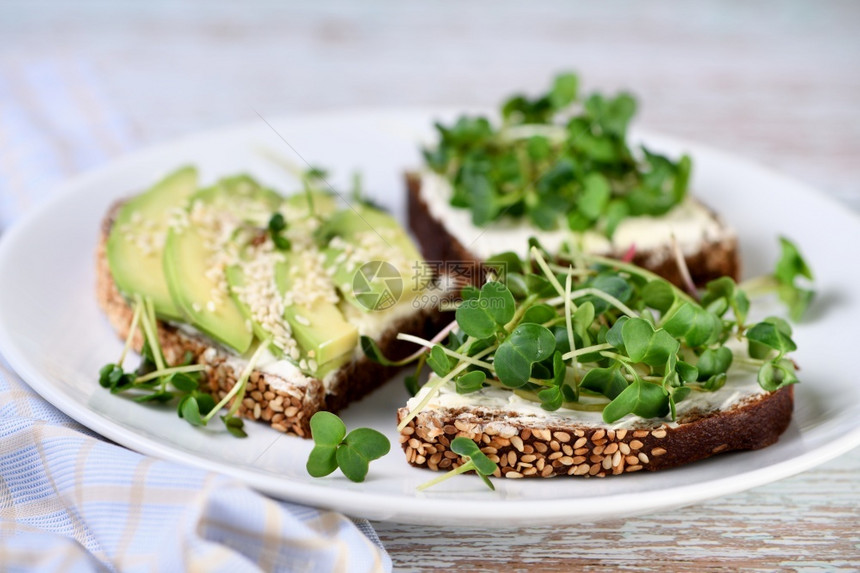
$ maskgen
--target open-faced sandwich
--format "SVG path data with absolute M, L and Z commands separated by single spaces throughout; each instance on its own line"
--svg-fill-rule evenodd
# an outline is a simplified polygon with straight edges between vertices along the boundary
M 444 331 L 448 337 L 429 341 L 405 334 L 399 337 L 427 348 L 426 363 L 432 371 L 426 383 L 398 414 L 400 440 L 410 464 L 436 470 L 462 466 L 463 438 L 475 443 L 471 458 L 482 456 L 495 477 L 603 476 L 673 467 L 732 450 L 755 449 L 774 443 L 791 421 L 796 366 L 788 354 L 796 349 L 789 323 L 777 317 L 750 320 L 750 301 L 744 288 L 764 284 L 781 285 L 784 297 L 808 298 L 808 293 L 794 285 L 795 277 L 811 275 L 793 245 L 783 239 L 783 253 L 775 275 L 740 286 L 728 276 L 712 281 L 701 291 L 689 293 L 636 265 L 579 252 L 560 256 L 543 251 L 533 240 L 525 262 L 512 252 L 489 259 L 490 279 L 481 288 L 466 287 L 454 321 Z M 388 363 L 369 339 L 361 341 L 370 356 L 383 363 Z M 459 451 L 452 447 L 460 439 Z
M 797 368 L 789 354 L 796 349 L 788 322 L 750 311 L 750 296 L 775 291 L 797 320 L 813 296 L 795 281 L 813 276 L 794 245 L 782 238 L 782 255 L 773 274 L 740 283 L 736 234 L 687 192 L 691 163 L 628 147 L 626 128 L 636 106 L 630 96 L 578 98 L 575 76 L 558 77 L 550 93 L 533 101 L 519 95 L 504 104 L 500 128 L 483 118 L 461 118 L 452 126 L 439 126 L 440 143 L 426 152 L 427 169 L 409 176 L 409 222 L 428 259 L 424 260 L 397 220 L 364 200 L 343 206 L 321 187 L 322 173 L 312 170 L 303 177 L 304 191 L 285 198 L 243 174 L 200 189 L 195 168 L 181 168 L 144 193 L 113 205 L 105 218 L 97 252 L 98 300 L 126 345 L 119 360 L 102 368 L 99 382 L 113 392 L 131 392 L 138 401 L 174 402 L 180 416 L 200 427 L 219 414 L 231 434 L 244 435 L 242 418 L 265 421 L 278 430 L 315 439 L 307 470 L 317 478 L 340 468 L 349 479 L 363 481 L 370 461 L 389 452 L 389 441 L 375 429 L 359 428 L 349 433 L 334 413 L 384 383 L 398 369 L 417 361 L 417 372 L 405 380 L 414 397 L 396 413 L 401 442 L 409 464 L 455 474 L 473 470 L 483 477 L 604 476 L 668 468 L 729 451 L 764 447 L 776 441 L 790 422 Z M 448 264 L 470 263 L 465 282 L 448 277 Z M 131 348 L 144 357 L 137 371 L 125 371 L 123 361 Z M 432 371 L 422 388 L 418 381 L 425 365 Z
M 192 423 L 202 424 L 230 405 L 225 421 L 230 429 L 241 434 L 241 416 L 270 423 L 275 429 L 308 437 L 310 417 L 319 410 L 337 411 L 375 388 L 391 376 L 393 370 L 365 359 L 357 342 L 362 335 L 397 355 L 405 345 L 394 337 L 403 332 L 432 335 L 437 312 L 416 302 L 428 286 L 418 269 L 424 263 L 408 235 L 390 215 L 364 202 L 339 207 L 336 196 L 319 190 L 319 172 L 307 175 L 304 192 L 286 198 L 243 175 L 223 179 L 209 187 L 199 189 L 196 169 L 188 167 L 176 171 L 145 192 L 115 205 L 105 217 L 97 253 L 97 296 L 116 332 L 145 357 L 141 370 L 127 374 L 119 363 L 107 365 L 101 372 L 101 383 L 115 391 L 133 390 L 140 401 L 178 401 L 179 414 Z
M 510 250 L 525 257 L 528 238 L 535 235 L 551 253 L 567 248 L 582 252 L 630 260 L 680 285 L 683 280 L 677 258 L 681 258 L 697 286 L 723 276 L 739 279 L 738 247 L 735 232 L 716 214 L 688 193 L 692 164 L 690 157 L 671 158 L 628 142 L 628 125 L 637 110 L 634 98 L 625 92 L 610 98 L 597 93 L 582 98 L 576 75 L 558 75 L 550 91 L 538 98 L 517 95 L 505 101 L 497 122 L 482 116 L 462 116 L 450 125 L 436 124 L 438 143 L 424 150 L 425 166 L 407 175 L 409 195 L 409 224 L 429 261 L 481 261 L 494 253 Z

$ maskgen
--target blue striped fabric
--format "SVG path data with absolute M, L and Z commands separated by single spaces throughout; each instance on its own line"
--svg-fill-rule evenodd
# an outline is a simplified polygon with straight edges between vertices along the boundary
M 0 357 L 0 571 L 389 571 L 392 563 L 367 520 L 353 521 L 336 513 L 269 499 L 231 478 L 144 456 L 102 440 L 52 407 L 29 388 Z M 92 67 L 81 61 L 43 61 L 24 66 L 0 62 L 0 229 L 12 222 L 62 178 L 97 165 L 135 146 L 131 128 L 102 92 Z

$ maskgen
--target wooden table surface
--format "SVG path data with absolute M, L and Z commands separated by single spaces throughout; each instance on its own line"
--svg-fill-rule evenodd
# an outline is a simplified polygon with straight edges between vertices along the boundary
M 579 70 L 587 88 L 630 88 L 640 97 L 642 126 L 727 149 L 805 181 L 860 210 L 860 4 L 854 2 L 612 2 L 591 6 L 552 2 L 534 4 L 498 2 L 416 4 L 381 1 L 298 4 L 271 2 L 39 2 L 5 0 L 0 9 L 0 79 L 25 86 L 32 66 L 54 66 L 61 81 L 88 85 L 79 97 L 93 99 L 93 122 L 102 120 L 98 106 L 109 105 L 113 114 L 126 118 L 126 135 L 106 131 L 102 143 L 107 157 L 199 129 L 264 115 L 358 106 L 493 104 L 512 90 L 542 87 L 554 72 L 565 69 Z M 860 449 L 790 479 L 682 509 L 635 518 L 565 526 L 495 530 L 374 523 L 398 569 L 524 570 L 625 569 L 672 571 L 753 569 L 768 570 L 860 570 Z M 70 173 L 88 165 L 78 162 L 66 167 Z

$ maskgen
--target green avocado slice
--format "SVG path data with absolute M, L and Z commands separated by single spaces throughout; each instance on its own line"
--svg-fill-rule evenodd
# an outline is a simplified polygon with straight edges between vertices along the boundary
M 175 210 L 184 208 L 189 197 L 197 190 L 198 174 L 196 168 L 188 166 L 174 171 L 145 192 L 125 202 L 119 210 L 106 243 L 106 256 L 114 280 L 120 292 L 127 297 L 137 294 L 151 298 L 157 315 L 172 320 L 180 320 L 183 314 L 172 299 L 163 269 L 162 259 L 165 241 L 171 216 Z
M 333 280 L 343 299 L 364 312 L 384 310 L 403 299 L 413 296 L 425 288 L 431 274 L 424 270 L 426 265 L 416 246 L 406 232 L 390 214 L 365 204 L 357 204 L 352 207 L 338 211 L 318 230 L 318 235 L 327 245 L 323 250 L 326 268 L 330 270 Z M 346 252 L 346 246 L 361 242 L 362 236 L 380 244 L 382 251 L 370 260 L 358 260 Z M 338 236 L 342 241 L 331 241 Z
M 290 325 L 294 338 L 306 355 L 311 355 L 319 365 L 332 362 L 342 357 L 351 355 L 358 342 L 358 329 L 352 324 L 347 322 L 335 303 L 318 299 L 309 304 L 294 302 L 286 306 L 284 316 Z M 294 254 L 289 254 L 286 261 L 275 265 L 275 281 L 282 295 L 293 289 L 293 279 L 291 271 L 296 263 Z
M 237 234 L 259 232 L 258 228 L 264 228 L 272 213 L 279 208 L 282 198 L 276 192 L 260 187 L 252 178 L 242 175 L 221 180 L 214 186 L 195 193 L 189 200 L 189 221 L 187 226 L 170 228 L 164 252 L 164 272 L 173 301 L 181 309 L 186 321 L 214 339 L 240 353 L 247 351 L 253 340 L 253 328 L 228 292 L 226 272 L 233 258 L 238 256 Z

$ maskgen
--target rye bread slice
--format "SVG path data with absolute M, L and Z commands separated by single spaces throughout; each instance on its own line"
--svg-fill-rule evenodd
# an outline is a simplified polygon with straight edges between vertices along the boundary
M 408 193 L 408 223 L 422 250 L 424 257 L 429 261 L 459 261 L 475 264 L 481 262 L 479 257 L 472 253 L 449 232 L 445 222 L 434 217 L 421 193 L 421 179 L 418 173 L 406 173 L 406 182 Z M 695 284 L 701 286 L 711 280 L 725 276 L 738 280 L 740 275 L 740 263 L 737 238 L 715 215 L 713 216 L 727 232 L 718 240 L 703 241 L 698 250 L 684 255 L 686 265 Z M 636 250 L 632 262 L 665 278 L 674 284 L 682 286 L 683 279 L 678 265 L 668 246 L 659 250 Z M 627 252 L 626 247 L 609 255 L 615 258 L 622 258 Z M 475 282 L 480 282 L 482 277 L 476 275 Z
M 789 386 L 780 390 L 745 400 L 728 409 L 711 412 L 693 412 L 673 425 L 651 420 L 643 420 L 636 426 L 626 429 L 568 423 L 553 420 L 525 421 L 513 412 L 493 411 L 483 408 L 431 409 L 420 412 L 401 432 L 400 441 L 410 465 L 437 470 L 446 470 L 458 467 L 462 459 L 449 450 L 451 440 L 461 436 L 472 439 L 491 460 L 497 463 L 496 477 L 517 478 L 562 476 L 566 475 L 603 477 L 646 470 L 653 471 L 675 467 L 733 450 L 754 450 L 773 444 L 789 425 L 793 407 L 793 387 Z M 406 407 L 398 411 L 398 423 L 409 413 Z
M 257 370 L 251 374 L 245 396 L 237 414 L 243 417 L 265 422 L 278 431 L 310 438 L 309 421 L 314 413 L 321 410 L 336 412 L 365 396 L 391 378 L 399 369 L 381 365 L 361 356 L 338 370 L 327 391 L 321 380 L 310 378 L 303 380 L 288 380 L 273 374 Z M 205 365 L 203 390 L 213 395 L 217 402 L 228 393 L 240 375 L 229 362 L 230 353 L 206 337 L 159 320 L 157 324 L 158 335 L 167 365 L 180 365 L 187 351 L 191 353 L 194 362 Z M 118 290 L 111 274 L 106 255 L 106 243 L 121 201 L 112 206 L 103 221 L 96 253 L 96 292 L 97 300 L 120 339 L 126 340 L 133 315 L 132 308 Z M 414 348 L 409 344 L 396 339 L 397 333 L 402 332 L 430 338 L 441 328 L 442 315 L 429 305 L 390 326 L 377 341 L 384 354 L 394 359 L 408 355 Z M 137 331 L 132 338 L 132 348 L 140 353 L 143 343 L 143 336 Z

